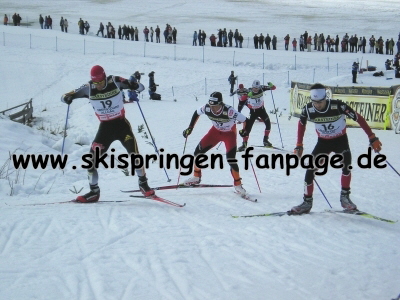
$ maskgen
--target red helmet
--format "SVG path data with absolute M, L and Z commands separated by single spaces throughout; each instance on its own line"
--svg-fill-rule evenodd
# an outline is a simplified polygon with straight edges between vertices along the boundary
M 104 70 L 101 66 L 97 65 L 96 65 L 92 67 L 90 72 L 91 78 L 91 80 L 95 82 L 99 82 L 105 79 L 106 77 L 105 71 Z
M 243 84 L 239 84 L 239 89 L 243 89 L 244 87 L 244 85 Z

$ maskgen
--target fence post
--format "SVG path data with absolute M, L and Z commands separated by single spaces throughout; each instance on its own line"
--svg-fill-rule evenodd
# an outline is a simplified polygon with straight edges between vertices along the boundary
M 144 42 L 144 57 L 146 57 L 146 42 Z
M 235 66 L 235 52 L 234 50 L 233 57 L 233 66 Z
M 31 34 L 29 35 L 30 37 L 30 44 L 29 42 L 30 46 L 29 48 L 31 49 Z
M 204 49 L 202 50 L 203 56 L 203 64 L 204 62 L 204 58 L 205 56 L 204 47 L 205 49 L 204 44 L 202 48 Z
M 176 45 L 174 45 L 174 59 L 176 62 Z
M 337 64 L 337 77 L 338 75 L 338 62 Z
M 297 70 L 297 57 L 295 54 L 295 70 Z
M 264 54 L 266 53 L 263 52 L 263 70 L 265 67 L 265 55 Z
M 315 81 L 315 67 L 313 70 L 313 84 Z
M 329 71 L 329 57 L 327 58 L 328 64 L 328 73 Z
M 289 84 L 289 70 L 288 73 L 288 77 L 287 75 L 288 79 L 288 86 Z

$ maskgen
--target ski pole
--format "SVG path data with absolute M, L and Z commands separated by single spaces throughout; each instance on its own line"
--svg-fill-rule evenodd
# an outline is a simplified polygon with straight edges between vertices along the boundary
M 188 136 L 186 136 L 184 145 L 182 157 L 184 155 L 186 147 Z M 180 166 L 178 175 L 177 188 L 179 187 L 180 176 L 181 170 L 181 166 Z
M 391 167 L 396 174 L 400 176 L 400 173 L 388 162 L 390 161 L 385 160 L 387 164 Z M 379 151 L 378 154 L 380 154 Z
M 314 181 L 318 187 L 320 191 L 330 207 L 331 209 L 332 207 L 324 193 L 316 180 L 315 178 Z
M 278 119 L 276 108 L 274 99 L 273 94 L 271 89 L 270 92 L 271 90 L 271 95 L 273 102 L 274 109 L 276 117 L 278 128 L 281 141 L 282 147 L 283 148 L 284 148 L 282 138 L 280 127 L 280 125 Z
M 70 105 L 69 103 L 68 105 L 66 118 L 64 130 L 63 139 L 62 147 L 61 156 L 63 156 L 64 151 L 64 147 L 65 143 L 66 135 L 68 120 Z
M 152 134 L 147 123 L 147 122 L 140 105 L 139 102 L 140 101 L 135 101 L 137 104 L 139 108 L 144 121 L 149 132 L 150 136 L 152 140 L 152 144 L 155 150 L 159 157 L 160 155 L 154 139 Z M 171 181 L 171 180 L 168 175 L 166 170 L 164 166 L 164 171 L 166 175 L 168 183 L 169 182 Z
M 262 193 L 260 187 L 257 176 L 256 175 L 255 170 L 253 166 L 251 159 L 250 162 L 254 175 L 259 189 L 260 193 Z

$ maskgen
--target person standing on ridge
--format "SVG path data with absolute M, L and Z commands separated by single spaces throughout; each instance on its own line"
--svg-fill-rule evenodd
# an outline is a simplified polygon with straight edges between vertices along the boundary
M 228 81 L 230 84 L 230 93 L 232 94 L 234 90 L 234 87 L 237 79 L 237 75 L 235 78 L 234 71 L 231 71 L 231 73 L 229 77 L 228 76 Z

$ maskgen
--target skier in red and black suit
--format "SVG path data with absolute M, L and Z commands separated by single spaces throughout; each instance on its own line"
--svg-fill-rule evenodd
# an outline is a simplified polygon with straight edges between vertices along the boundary
M 269 81 L 268 86 L 262 85 L 259 80 L 254 80 L 252 85 L 252 89 L 247 95 L 243 95 L 240 100 L 238 106 L 238 111 L 241 112 L 245 104 L 250 110 L 250 117 L 246 127 L 247 133 L 250 134 L 251 130 L 256 119 L 261 118 L 265 124 L 265 130 L 264 134 L 263 143 L 265 147 L 272 147 L 272 145 L 269 141 L 269 136 L 271 128 L 271 123 L 268 115 L 265 109 L 263 95 L 264 91 L 270 90 L 274 90 L 277 88 Z M 238 151 L 244 151 L 247 147 L 247 143 L 249 136 L 245 136 L 247 137 L 243 137 L 243 144 L 238 149 Z
M 89 98 L 91 104 L 100 122 L 99 128 L 91 146 L 90 153 L 93 159 L 97 147 L 101 155 L 107 151 L 112 142 L 119 140 L 125 148 L 129 154 L 139 154 L 139 150 L 129 122 L 125 117 L 123 94 L 122 89 L 129 89 L 128 94 L 133 90 L 140 92 L 144 90 L 144 86 L 140 83 L 137 83 L 133 75 L 128 80 L 121 77 L 112 75 L 106 76 L 104 70 L 101 66 L 97 65 L 90 70 L 91 80 L 76 90 L 66 93 L 61 97 L 61 101 L 69 105 L 77 98 Z M 90 192 L 82 196 L 78 196 L 76 200 L 79 202 L 95 202 L 99 200 L 100 196 L 100 189 L 98 185 L 98 173 L 93 163 L 93 168 L 88 170 Z M 139 186 L 142 192 L 146 196 L 154 195 L 154 191 L 148 186 L 147 180 L 144 168 L 136 169 L 139 179 Z
M 247 95 L 249 92 L 247 88 L 246 87 L 245 89 L 243 84 L 239 84 L 238 88 L 237 90 L 232 92 L 230 95 L 231 96 L 235 95 L 236 94 L 238 98 L 238 99 L 240 102 L 243 97 L 243 96 L 247 96 Z
M 326 90 L 324 85 L 317 83 L 310 88 L 311 102 L 303 107 L 298 125 L 297 144 L 294 153 L 301 157 L 303 152 L 303 139 L 306 127 L 307 120 L 315 123 L 316 130 L 318 137 L 318 141 L 312 153 L 315 158 L 320 154 L 339 153 L 343 154 L 343 165 L 341 179 L 341 188 L 340 200 L 343 208 L 350 211 L 357 210 L 357 206 L 351 201 L 349 196 L 350 192 L 351 172 L 351 153 L 346 132 L 346 117 L 358 122 L 369 138 L 370 145 L 375 152 L 380 152 L 382 144 L 372 131 L 364 118 L 341 100 L 327 99 Z M 292 208 L 290 213 L 295 214 L 309 213 L 312 207 L 313 201 L 313 182 L 317 169 L 306 170 L 305 183 L 304 202 L 301 204 Z
M 194 151 L 194 155 L 204 154 L 220 142 L 224 142 L 226 149 L 226 156 L 231 169 L 231 173 L 234 180 L 234 186 L 236 193 L 246 197 L 246 191 L 242 186 L 238 164 L 232 160 L 236 161 L 237 143 L 236 123 L 243 123 L 243 129 L 239 131 L 239 134 L 243 136 L 247 135 L 246 126 L 247 118 L 242 114 L 238 112 L 232 107 L 224 103 L 220 92 L 213 92 L 210 96 L 208 103 L 195 111 L 188 128 L 183 131 L 183 135 L 186 139 L 190 135 L 199 117 L 204 114 L 211 120 L 213 125 L 206 135 L 201 140 Z M 186 185 L 195 185 L 201 183 L 201 169 L 194 165 L 194 176 L 187 179 L 184 183 Z

